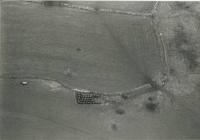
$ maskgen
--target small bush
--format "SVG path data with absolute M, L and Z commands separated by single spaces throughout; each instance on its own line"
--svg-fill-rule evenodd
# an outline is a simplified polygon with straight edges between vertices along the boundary
M 116 112 L 115 110 L 116 114 L 121 115 L 125 114 L 125 110 L 119 108 L 118 110 L 117 108 Z
M 152 112 L 156 110 L 158 105 L 155 103 L 149 102 L 145 104 L 145 106 L 147 110 Z
M 180 52 L 186 60 L 188 62 L 188 66 L 190 70 L 193 70 L 199 65 L 197 61 L 198 56 L 197 55 L 194 50 L 180 50 Z

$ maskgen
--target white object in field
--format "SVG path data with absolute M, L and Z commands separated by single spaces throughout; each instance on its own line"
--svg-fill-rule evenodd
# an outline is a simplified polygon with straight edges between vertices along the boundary
M 27 85 L 29 83 L 26 81 L 22 81 L 21 84 L 23 85 Z
M 160 33 L 159 35 L 162 36 L 164 34 Z

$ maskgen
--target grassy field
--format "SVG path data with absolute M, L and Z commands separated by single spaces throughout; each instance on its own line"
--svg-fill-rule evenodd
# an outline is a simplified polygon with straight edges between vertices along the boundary
M 1 102 L 0 119 L 1 117 L 1 138 L 7 140 L 55 140 L 59 139 L 62 140 L 70 139 L 97 140 L 118 140 L 122 139 L 126 140 L 133 139 L 146 139 L 185 138 L 199 138 L 199 125 L 198 114 L 189 109 L 191 106 L 190 102 L 185 101 L 180 98 L 174 106 L 170 105 L 162 107 L 156 111 L 152 111 L 147 108 L 145 110 L 145 100 L 153 94 L 143 95 L 139 98 L 130 101 L 118 107 L 110 105 L 109 106 L 95 105 L 82 105 L 76 104 L 74 96 L 70 90 L 64 88 L 58 84 L 56 87 L 52 87 L 52 81 L 40 80 L 18 79 L 13 80 L 6 79 L 0 80 L 1 94 L 3 98 L 3 102 Z M 28 85 L 24 86 L 19 84 L 22 81 L 29 81 Z M 167 104 L 166 99 L 161 96 L 165 101 L 162 103 Z
M 37 3 L 17 2 L 1 2 L 1 13 L 1 56 L 0 65 L 2 69 L 0 77 L 0 139 L 11 140 L 67 140 L 65 139 L 73 140 L 77 139 L 90 140 L 104 140 L 161 139 L 188 139 L 200 137 L 199 130 L 200 126 L 199 119 L 199 94 L 187 94 L 187 95 L 172 93 L 175 97 L 172 103 L 168 95 L 160 91 L 155 91 L 144 94 L 133 99 L 127 100 L 122 104 L 86 105 L 80 105 L 75 102 L 74 93 L 65 86 L 73 88 L 83 88 L 96 91 L 109 92 L 128 90 L 148 82 L 148 78 L 152 78 L 164 69 L 163 59 L 161 56 L 161 47 L 156 38 L 152 25 L 152 20 L 149 18 L 119 14 L 94 12 L 68 8 L 64 7 L 46 7 Z M 134 3 L 128 2 L 123 5 L 120 3 L 79 3 L 76 4 L 85 5 L 124 10 L 130 10 L 134 12 L 150 12 L 153 3 Z M 185 40 L 179 36 L 184 32 L 180 32 L 175 39 Z M 164 27 L 173 27 L 163 23 L 163 29 L 170 29 Z M 28 85 L 22 85 L 21 81 L 27 81 Z M 56 79 L 54 81 L 43 79 Z M 183 81 L 189 86 L 186 80 Z M 165 10 L 165 5 L 161 11 Z M 172 82 L 173 86 L 177 85 Z
M 149 19 L 138 17 L 132 17 L 125 15 L 97 13 L 94 13 L 67 8 L 53 7 L 46 7 L 36 4 L 29 4 L 10 2 L 2 4 L 2 25 L 3 37 L 2 54 L 4 62 L 1 66 L 5 69 L 2 75 L 5 75 L 48 77 L 52 78 L 72 87 L 89 89 L 99 91 L 109 91 L 107 92 L 121 91 L 134 88 L 142 84 L 146 83 L 146 76 L 153 77 L 155 73 L 159 72 L 162 68 L 160 52 L 160 47 L 156 40 L 154 32 Z

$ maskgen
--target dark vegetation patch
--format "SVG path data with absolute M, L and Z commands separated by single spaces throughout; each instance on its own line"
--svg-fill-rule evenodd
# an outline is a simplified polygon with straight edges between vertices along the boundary
M 193 2 L 174 2 L 172 6 L 171 5 L 172 10 L 184 10 L 190 13 L 190 16 L 192 16 L 198 19 L 199 21 L 200 19 L 200 14 L 197 9 L 196 11 L 194 7 L 196 4 Z
M 199 94 L 200 96 L 200 82 L 198 83 L 197 84 L 195 89 Z
M 118 129 L 116 124 L 114 122 L 112 125 L 111 123 L 111 128 L 113 131 L 117 131 Z
M 115 110 L 116 114 L 121 115 L 125 114 L 125 110 L 120 108 L 119 108 Z
M 173 9 L 180 10 L 188 10 L 192 7 L 187 3 L 189 2 L 177 2 L 179 1 L 175 2 L 174 3 Z
M 151 77 L 147 76 L 145 76 L 145 81 L 143 81 L 147 84 L 150 84 L 151 86 L 150 92 L 151 91 L 156 91 L 161 89 L 161 88 L 156 81 L 154 81 Z
M 121 98 L 125 100 L 129 99 L 129 96 L 124 94 L 123 95 L 122 93 Z
M 173 43 L 174 43 L 177 50 L 184 58 L 187 61 L 185 61 L 188 66 L 188 68 L 189 70 L 193 70 L 199 65 L 197 61 L 198 56 L 197 56 L 196 52 L 192 49 L 193 44 L 187 34 L 184 30 L 184 29 L 183 25 L 178 25 L 178 26 L 175 30 L 175 37 Z M 183 49 L 182 46 L 183 45 L 191 46 L 191 48 Z
M 148 97 L 148 101 L 152 102 L 154 99 L 153 97 Z
M 177 73 L 177 72 L 174 68 L 170 68 L 170 74 L 172 75 L 176 75 Z
M 178 48 L 182 47 L 181 46 L 181 45 L 186 44 L 187 45 L 191 43 L 190 40 L 187 35 L 185 31 L 184 32 L 184 28 L 183 25 L 180 24 L 176 27 L 178 28 L 175 28 L 174 32 L 175 30 L 175 37 L 173 42 L 175 43 L 175 47 Z
M 67 1 L 42 1 L 42 3 L 40 3 L 46 7 L 50 7 L 57 6 L 61 7 L 65 5 L 63 4 L 70 3 Z
M 198 65 L 197 59 L 198 57 L 195 51 L 193 50 L 182 50 L 184 49 L 180 50 L 180 52 L 183 56 L 185 58 L 186 62 L 187 63 L 190 70 L 193 70 L 197 68 L 199 64 Z
M 76 51 L 80 52 L 82 49 L 81 48 L 77 48 Z
M 151 112 L 153 112 L 158 108 L 158 104 L 151 102 L 149 102 L 145 104 L 146 109 Z
M 147 99 L 147 100 L 144 105 L 145 105 L 145 107 L 148 111 L 153 112 L 157 110 L 158 108 L 158 102 L 156 101 L 156 97 L 154 96 L 149 96 Z

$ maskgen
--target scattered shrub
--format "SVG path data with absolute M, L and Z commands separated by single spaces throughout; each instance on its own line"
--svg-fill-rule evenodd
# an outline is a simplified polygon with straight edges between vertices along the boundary
M 194 50 L 182 50 L 184 49 L 180 50 L 180 52 L 186 60 L 188 64 L 188 68 L 191 70 L 193 70 L 199 65 L 197 61 L 197 57 L 198 57 Z
M 118 110 L 117 108 L 115 112 L 117 113 L 115 114 L 121 115 L 125 114 L 125 110 L 120 108 Z
M 152 102 L 149 102 L 145 104 L 146 109 L 149 111 L 154 112 L 157 108 L 158 105 L 157 104 Z

